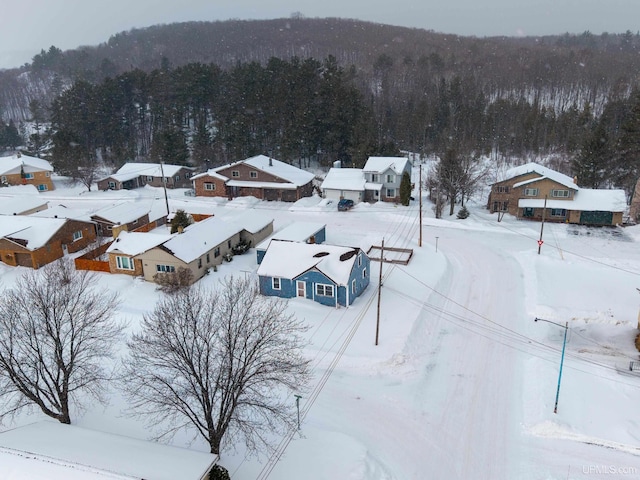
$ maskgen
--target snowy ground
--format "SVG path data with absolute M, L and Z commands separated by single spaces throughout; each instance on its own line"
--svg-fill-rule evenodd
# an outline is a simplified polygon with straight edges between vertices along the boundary
M 640 376 L 623 375 L 616 370 L 640 358 L 632 343 L 637 332 L 640 261 L 640 227 L 596 229 L 546 223 L 541 255 L 537 246 L 540 224 L 505 217 L 501 223 L 484 209 L 485 198 L 469 205 L 471 215 L 466 221 L 451 217 L 435 220 L 428 201 L 424 201 L 423 245 L 419 247 L 418 203 L 403 208 L 385 204 L 360 204 L 348 212 L 337 212 L 335 206 L 314 197 L 292 204 L 239 199 L 232 201 L 185 197 L 182 190 L 170 192 L 170 207 L 225 215 L 250 207 L 274 216 L 276 230 L 296 220 L 326 222 L 327 243 L 366 247 L 385 240 L 385 246 L 415 249 L 410 265 L 383 265 L 379 344 L 375 345 L 378 264 L 372 267 L 372 284 L 351 308 L 330 308 L 295 298 L 289 308 L 310 325 L 308 352 L 315 378 L 300 402 L 302 426 L 291 438 L 273 439 L 282 455 L 245 458 L 243 447 L 222 454 L 221 463 L 229 469 L 234 480 L 273 479 L 403 480 L 408 479 L 562 479 L 640 477 L 640 420 L 637 415 L 640 396 Z M 146 188 L 130 192 L 89 192 L 57 182 L 57 190 L 40 195 L 71 207 L 97 208 L 120 200 L 139 202 L 164 201 L 161 189 Z M 127 276 L 99 274 L 105 288 L 119 291 L 123 300 L 119 311 L 134 330 L 143 313 L 151 309 L 158 295 L 153 285 Z M 124 401 L 115 391 L 110 406 L 89 408 L 76 421 L 81 426 L 142 438 L 151 436 L 143 425 L 122 415 Z M 253 275 L 257 267 L 253 249 L 201 280 L 212 287 L 224 275 Z M 561 324 L 570 323 L 557 415 L 553 413 L 564 328 L 549 323 L 533 321 L 537 317 Z M 0 282 L 8 287 L 22 270 L 0 264 Z M 205 451 L 207 446 L 183 433 L 173 439 L 175 444 Z M 43 417 L 36 413 L 16 420 L 27 424 Z

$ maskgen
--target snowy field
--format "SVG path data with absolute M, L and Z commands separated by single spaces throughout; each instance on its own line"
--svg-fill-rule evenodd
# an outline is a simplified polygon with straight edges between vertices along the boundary
M 289 309 L 310 326 L 308 355 L 315 377 L 300 401 L 301 428 L 288 438 L 274 438 L 277 454 L 246 458 L 243 446 L 222 454 L 220 463 L 229 469 L 233 480 L 274 479 L 282 480 L 563 479 L 640 478 L 640 376 L 625 375 L 617 370 L 640 358 L 632 343 L 637 332 L 640 278 L 640 227 L 604 229 L 546 223 L 542 250 L 538 255 L 539 223 L 520 221 L 506 215 L 501 223 L 484 208 L 486 197 L 470 203 L 471 217 L 459 221 L 455 215 L 435 220 L 429 201 L 424 201 L 423 244 L 419 247 L 418 201 L 406 207 L 383 204 L 360 204 L 345 213 L 315 196 L 293 204 L 250 199 L 222 200 L 188 197 L 180 190 L 170 192 L 170 208 L 227 215 L 251 207 L 275 218 L 275 231 L 295 221 L 326 222 L 327 243 L 368 248 L 374 244 L 415 250 L 408 266 L 383 264 L 379 345 L 375 341 L 379 263 L 372 264 L 371 285 L 351 307 L 335 309 L 299 299 L 290 300 Z M 39 194 L 55 205 L 94 209 L 121 201 L 165 203 L 162 190 L 151 188 L 120 192 L 92 192 L 57 181 L 55 191 Z M 151 283 L 124 275 L 98 274 L 103 287 L 121 293 L 120 315 L 134 332 L 143 314 L 151 310 L 159 294 Z M 73 412 L 79 426 L 141 438 L 152 436 L 142 424 L 123 415 L 124 399 L 114 391 L 109 405 Z M 256 275 L 255 253 L 253 249 L 200 280 L 212 287 L 225 275 Z M 564 329 L 548 322 L 533 322 L 536 317 L 569 326 L 557 415 L 553 414 Z M 173 444 L 207 452 L 204 442 L 183 431 L 173 439 Z M 0 283 L 7 288 L 25 270 L 0 264 Z M 36 412 L 0 428 L 4 429 L 44 419 Z

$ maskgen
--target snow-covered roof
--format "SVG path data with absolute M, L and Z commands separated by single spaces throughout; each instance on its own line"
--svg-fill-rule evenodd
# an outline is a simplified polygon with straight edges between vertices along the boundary
M 59 218 L 77 220 L 94 223 L 91 217 L 91 211 L 86 209 L 74 208 L 65 207 L 67 206 L 60 204 L 59 205 L 51 206 L 44 210 L 32 214 L 30 216 L 48 218 Z
M 25 248 L 33 251 L 47 244 L 50 238 L 65 224 L 66 220 L 64 219 L 41 218 L 30 216 L 6 215 L 0 215 L 0 238 L 6 238 L 26 242 Z
M 178 173 L 181 169 L 186 168 L 193 171 L 193 168 L 179 165 L 152 163 L 144 163 L 130 162 L 125 164 L 113 174 L 102 179 L 112 178 L 122 182 L 136 178 L 140 176 L 148 176 L 161 178 L 163 177 L 172 177 Z
M 406 166 L 409 161 L 408 157 L 369 157 L 363 169 L 366 172 L 383 173 L 389 169 L 392 169 L 397 174 L 402 174 Z
M 126 224 L 142 217 L 150 213 L 150 204 L 142 205 L 130 202 L 111 205 L 96 211 L 92 216 L 92 218 L 98 217 L 114 224 Z
M 321 186 L 321 190 L 338 190 L 361 191 L 365 190 L 365 177 L 362 169 L 348 168 L 331 168 L 327 174 Z
M 0 157 L 0 175 L 15 174 L 21 173 L 21 169 L 26 173 L 31 173 L 43 171 L 53 172 L 53 168 L 49 162 L 45 160 L 20 154 L 15 154 L 8 157 Z
M 5 195 L 38 195 L 39 193 L 35 185 L 31 184 L 26 184 L 24 185 L 11 185 L 0 188 L 0 194 Z
M 244 182 L 235 180 L 231 180 L 227 177 L 218 173 L 221 171 L 237 165 L 244 164 L 278 177 L 295 186 L 293 187 L 284 183 L 278 183 L 276 188 L 293 188 L 305 185 L 313 180 L 314 174 L 298 168 L 294 166 L 278 160 L 263 155 L 259 155 L 247 159 L 218 167 L 209 170 L 205 173 L 193 176 L 192 179 L 196 179 L 205 176 L 215 177 L 225 181 L 229 180 L 228 184 L 238 186 L 263 186 L 274 187 L 274 182 L 256 182 L 248 181 Z
M 360 248 L 346 247 L 321 244 L 312 244 L 273 240 L 269 245 L 264 258 L 257 271 L 259 276 L 278 277 L 292 279 L 313 268 L 319 271 L 338 285 L 344 285 L 348 283 L 350 274 Z M 352 255 L 346 255 L 352 252 Z
M 168 234 L 159 234 L 144 232 L 133 232 L 121 231 L 116 239 L 111 244 L 107 250 L 107 253 L 118 252 L 127 255 L 134 256 L 145 252 L 169 240 L 174 235 Z
M 266 250 L 271 240 L 277 240 L 295 242 L 304 242 L 319 231 L 326 227 L 326 224 L 315 222 L 295 222 L 276 232 L 257 245 L 256 249 Z
M 624 190 L 588 189 L 579 189 L 575 194 L 573 200 L 563 200 L 547 199 L 547 209 L 563 209 L 579 211 L 594 211 L 621 212 L 625 211 L 627 206 L 626 197 Z M 519 199 L 518 204 L 519 208 L 544 208 L 545 199 Z
M 236 234 L 240 232 L 243 228 L 234 222 L 227 222 L 222 220 L 218 217 L 211 217 L 188 226 L 184 229 L 183 233 L 174 236 L 162 245 L 176 257 L 186 263 L 190 263 L 199 257 L 227 240 Z
M 231 223 L 239 227 L 238 231 L 245 230 L 251 234 L 259 232 L 273 222 L 273 218 L 265 213 L 254 209 L 250 209 L 239 212 L 235 212 L 218 218 L 228 223 Z
M 46 208 L 48 202 L 36 196 L 22 196 L 15 197 L 4 197 L 0 196 L 0 215 L 19 215 L 24 212 L 38 208 Z
M 16 475 L 2 478 L 57 479 L 118 479 L 173 480 L 177 479 L 192 480 L 202 480 L 219 458 L 215 455 L 156 443 L 49 421 L 43 421 L 0 433 L 0 471 L 4 470 L 4 459 L 13 463 Z M 46 476 L 36 476 L 42 469 L 42 463 L 52 466 L 52 471 Z M 30 461 L 16 463 L 11 455 L 22 456 Z M 33 469 L 34 476 L 29 475 Z
M 533 162 L 529 162 L 529 163 L 509 169 L 505 174 L 505 179 L 508 179 L 534 172 L 540 175 L 542 177 L 538 179 L 529 180 L 515 184 L 514 183 L 514 188 L 546 178 L 550 179 L 569 188 L 577 190 L 579 187 L 574 182 L 572 178 L 568 176 Z

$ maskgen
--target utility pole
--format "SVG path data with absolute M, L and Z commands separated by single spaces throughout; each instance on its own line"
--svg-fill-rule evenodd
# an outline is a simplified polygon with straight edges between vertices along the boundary
M 299 406 L 300 400 L 302 397 L 301 395 L 295 394 L 294 396 L 296 397 L 297 417 L 297 425 L 298 431 L 300 428 L 300 408 Z
M 422 224 L 422 162 L 419 166 L 419 245 L 421 248 L 422 244 L 422 237 L 423 233 Z
M 161 161 L 160 164 L 162 180 L 163 187 L 167 213 L 167 216 L 171 215 L 170 214 L 168 200 L 166 185 L 166 180 L 164 174 L 163 165 L 163 161 Z
M 535 318 L 534 321 L 542 321 L 553 324 L 565 329 L 561 357 L 559 372 L 555 401 L 554 410 L 554 414 L 557 414 L 558 405 L 560 388 L 563 368 L 567 335 L 568 327 L 568 322 L 565 322 L 565 325 L 560 324 L 555 322 L 539 318 Z
M 545 195 L 543 210 L 542 215 L 542 220 L 540 233 L 540 237 L 538 241 L 538 253 L 540 256 L 542 244 L 544 243 L 542 239 L 546 212 L 547 199 L 547 195 Z
M 380 260 L 379 283 L 378 289 L 377 310 L 376 330 L 375 337 L 375 345 L 378 346 L 379 334 L 380 313 L 381 305 L 381 297 L 382 275 L 382 270 L 384 259 L 384 237 L 382 240 L 381 249 Z

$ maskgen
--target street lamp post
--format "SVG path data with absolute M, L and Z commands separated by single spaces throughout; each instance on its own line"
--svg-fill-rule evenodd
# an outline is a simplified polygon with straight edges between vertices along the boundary
M 534 321 L 542 321 L 553 324 L 565 329 L 561 357 L 559 372 L 557 388 L 554 409 L 554 413 L 557 414 L 557 412 L 559 397 L 561 381 L 562 376 L 563 364 L 565 353 L 566 342 L 568 327 L 568 322 L 565 322 L 565 325 L 560 324 L 555 322 L 539 318 L 535 318 Z

